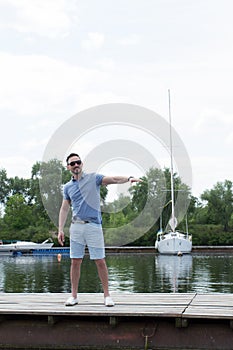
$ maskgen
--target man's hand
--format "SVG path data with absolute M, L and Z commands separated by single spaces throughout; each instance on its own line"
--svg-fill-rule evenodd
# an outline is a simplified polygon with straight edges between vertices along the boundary
M 58 241 L 61 246 L 63 246 L 65 241 L 65 235 L 63 231 L 59 231 L 58 236 Z
M 139 178 L 135 178 L 132 176 L 131 175 L 128 179 L 129 182 L 132 183 L 137 182 L 141 182 L 143 181 Z

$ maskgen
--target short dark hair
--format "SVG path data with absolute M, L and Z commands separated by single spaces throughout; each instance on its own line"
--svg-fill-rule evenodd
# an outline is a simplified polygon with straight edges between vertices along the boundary
M 69 159 L 70 158 L 76 156 L 80 158 L 81 159 L 79 155 L 76 153 L 72 153 L 68 155 L 66 159 L 66 163 L 68 163 Z

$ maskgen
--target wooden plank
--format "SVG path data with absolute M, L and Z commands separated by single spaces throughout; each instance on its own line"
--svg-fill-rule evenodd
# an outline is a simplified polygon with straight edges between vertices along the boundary
M 25 293 L 21 294 L 15 293 L 8 293 L 0 295 L 0 314 L 13 314 L 68 315 L 78 315 L 107 316 L 111 315 L 116 316 L 149 316 L 172 317 L 180 317 L 187 306 L 196 294 L 172 294 L 150 293 L 152 294 L 140 293 L 136 294 L 130 293 L 113 293 L 112 296 L 116 304 L 112 308 L 105 307 L 104 302 L 103 294 L 99 293 L 83 293 L 79 294 L 80 303 L 73 307 L 67 307 L 63 304 L 70 294 L 66 293 Z
M 192 305 L 201 305 L 205 306 L 212 305 L 227 306 L 232 305 L 233 307 L 233 294 L 225 293 L 227 294 L 214 293 L 216 294 L 198 294 L 196 295 L 194 301 L 193 299 Z
M 183 314 L 183 317 L 187 318 L 191 318 L 210 319 L 227 319 L 232 320 L 233 318 L 233 309 L 231 308 L 223 307 L 225 308 L 210 307 L 206 308 L 200 307 L 188 307 Z
M 110 316 L 144 316 L 173 317 L 213 319 L 219 318 L 224 319 L 233 319 L 233 294 L 217 294 L 171 293 L 111 293 L 116 304 L 114 308 L 108 308 L 104 306 L 103 293 L 82 293 L 79 295 L 80 303 L 73 307 L 68 307 L 64 306 L 65 300 L 71 295 L 67 293 L 5 293 L 0 295 L 0 314 L 22 314 L 55 315 L 74 315 Z
M 123 303 L 128 304 L 141 304 L 139 305 L 148 304 L 174 304 L 185 305 L 191 301 L 196 294 L 190 294 L 186 295 L 180 294 L 169 294 L 164 295 L 159 293 L 158 294 L 150 293 L 152 294 L 140 293 L 135 294 L 127 293 L 112 293 L 112 297 L 114 298 L 114 301 Z M 51 303 L 64 302 L 71 295 L 67 293 L 31 293 L 29 294 L 25 293 L 21 294 L 15 293 L 7 293 L 0 296 L 0 306 L 6 302 L 11 303 L 15 303 L 30 302 L 34 304 L 44 302 Z M 87 302 L 95 302 L 99 303 L 103 302 L 103 295 L 100 293 L 81 293 L 79 295 L 80 301 Z
M 225 294 L 215 293 L 212 294 L 197 294 L 192 301 L 183 314 L 184 317 L 191 318 L 214 319 L 233 319 L 233 295 L 228 293 Z

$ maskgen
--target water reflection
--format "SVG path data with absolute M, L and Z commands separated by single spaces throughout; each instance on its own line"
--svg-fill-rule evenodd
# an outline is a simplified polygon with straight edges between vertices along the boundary
M 175 256 L 169 256 L 154 254 L 117 254 L 115 255 L 108 255 L 106 259 L 109 270 L 109 283 L 111 291 L 139 293 L 191 292 L 206 293 L 208 292 L 233 293 L 233 254 L 188 254 L 181 257 Z M 5 256 L 0 256 L 0 291 L 3 292 L 70 292 L 70 258 L 64 255 L 59 263 L 56 256 L 19 256 L 15 257 Z M 88 293 L 101 292 L 102 288 L 99 280 L 95 263 L 86 256 L 82 265 L 79 291 Z
M 181 256 L 173 255 L 172 256 L 166 255 L 159 255 L 155 257 L 155 268 L 156 274 L 160 279 L 160 292 L 187 292 L 189 283 L 191 279 L 192 273 L 192 262 L 193 258 L 191 254 Z
M 19 256 L 15 257 L 0 258 L 1 270 L 1 280 L 0 290 L 7 292 L 56 292 L 62 292 L 69 284 L 69 280 L 63 277 L 67 274 L 67 266 L 64 264 L 59 264 L 56 257 L 50 256 L 43 257 L 41 256 L 37 257 L 29 256 Z
M 158 286 L 157 284 L 158 282 L 155 275 L 154 258 L 153 254 L 150 255 L 136 254 L 134 255 L 129 255 L 107 256 L 107 263 L 109 267 L 109 281 L 110 289 L 116 291 L 122 291 L 139 293 L 148 292 L 156 292 Z
M 202 255 L 198 255 L 195 260 L 193 275 L 192 280 L 192 290 L 201 293 L 214 292 L 229 293 L 233 292 L 233 254 L 214 254 L 210 255 L 204 254 Z

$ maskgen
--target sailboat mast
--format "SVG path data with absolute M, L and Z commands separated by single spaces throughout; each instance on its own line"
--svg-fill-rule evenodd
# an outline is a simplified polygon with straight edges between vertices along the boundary
M 170 88 L 168 91 L 169 115 L 170 137 L 170 164 L 171 170 L 170 168 L 171 176 L 171 202 L 172 206 L 171 221 L 172 225 L 171 226 L 173 233 L 175 230 L 176 224 L 174 208 L 174 189 L 173 166 L 173 153 L 172 134 L 172 130 L 171 111 L 171 103 L 170 92 Z

